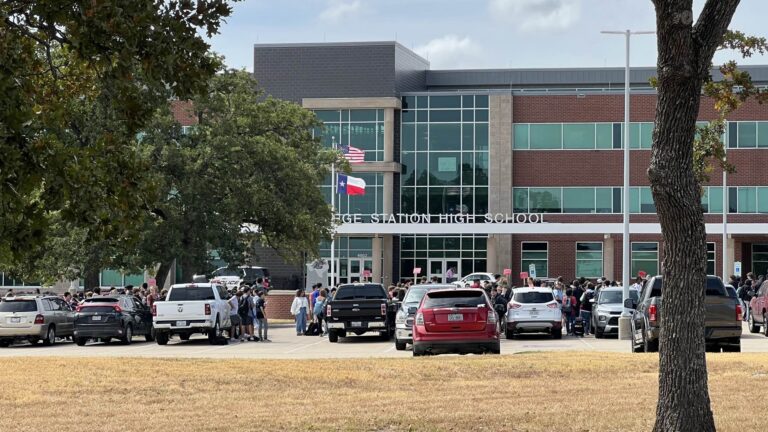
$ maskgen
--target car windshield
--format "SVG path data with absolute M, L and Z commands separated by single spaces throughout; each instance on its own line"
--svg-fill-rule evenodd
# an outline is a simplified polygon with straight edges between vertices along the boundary
M 37 311 L 37 306 L 35 300 L 13 300 L 9 301 L 4 301 L 0 302 L 0 312 L 33 312 Z
M 250 279 L 254 279 L 267 277 L 269 276 L 268 272 L 264 269 L 258 268 L 246 268 L 242 270 L 244 270 L 245 276 L 246 277 Z
M 546 303 L 550 302 L 554 300 L 554 295 L 550 292 L 528 291 L 530 292 L 516 292 L 513 297 L 513 300 L 518 303 L 524 304 L 533 303 Z
M 168 295 L 167 301 L 194 301 L 215 300 L 214 290 L 210 287 L 173 287 Z
M 219 277 L 240 277 L 240 272 L 236 269 L 232 269 L 224 268 L 222 269 L 218 269 L 215 273 L 214 271 L 214 276 Z
M 360 286 L 352 285 L 343 285 L 339 287 L 335 295 L 334 300 L 370 299 L 383 299 L 387 298 L 387 294 L 381 285 L 369 284 Z
M 429 288 L 411 287 L 408 291 L 403 301 L 404 304 L 409 305 L 416 305 L 421 302 L 424 296 L 429 290 Z
M 598 301 L 599 304 L 623 304 L 623 291 L 605 291 L 600 293 Z M 630 298 L 636 301 L 638 300 L 638 292 L 635 290 L 630 290 L 629 292 Z
M 436 308 L 474 307 L 483 305 L 487 305 L 486 299 L 482 291 L 443 291 L 441 292 L 431 292 L 427 294 L 422 307 L 431 309 Z
M 81 308 L 81 313 L 111 313 L 115 312 L 115 308 L 113 306 L 99 305 L 88 305 Z

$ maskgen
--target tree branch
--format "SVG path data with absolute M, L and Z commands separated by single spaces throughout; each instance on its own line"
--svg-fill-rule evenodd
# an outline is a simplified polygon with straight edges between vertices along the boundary
M 693 28 L 693 36 L 694 40 L 698 46 L 698 61 L 699 70 L 709 70 L 714 53 L 723 43 L 724 35 L 741 0 L 707 0 L 707 1 L 696 23 Z

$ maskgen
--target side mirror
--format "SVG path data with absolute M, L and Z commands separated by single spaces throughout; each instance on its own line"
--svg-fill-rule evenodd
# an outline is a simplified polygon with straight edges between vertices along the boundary
M 415 314 L 417 312 L 418 308 L 419 307 L 413 306 L 412 306 L 408 308 L 408 313 L 411 314 Z
M 637 304 L 635 300 L 630 298 L 629 298 L 624 301 L 624 307 L 628 309 L 635 309 L 637 308 Z
M 589 302 L 594 304 L 594 303 L 597 301 L 593 298 L 589 300 Z

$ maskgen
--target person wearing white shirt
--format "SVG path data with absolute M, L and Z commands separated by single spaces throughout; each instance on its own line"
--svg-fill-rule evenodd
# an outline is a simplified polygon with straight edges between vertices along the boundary
M 296 291 L 296 295 L 292 303 L 290 313 L 295 316 L 296 324 L 296 331 L 298 336 L 303 335 L 306 329 L 309 307 L 309 303 L 304 291 L 305 290 L 300 289 Z
M 230 308 L 230 320 L 231 322 L 230 337 L 233 342 L 236 341 L 237 331 L 241 324 L 240 317 L 238 313 L 239 304 L 240 298 L 242 295 L 242 291 L 237 291 L 236 294 L 229 298 L 227 302 Z

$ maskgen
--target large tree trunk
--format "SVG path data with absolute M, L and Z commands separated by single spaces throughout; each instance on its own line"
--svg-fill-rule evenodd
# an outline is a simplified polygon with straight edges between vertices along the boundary
M 100 271 L 97 267 L 96 269 L 88 268 L 83 276 L 84 282 L 84 291 L 92 291 L 96 287 L 100 285 L 99 275 Z
M 169 275 L 169 272 L 172 266 L 172 263 L 163 262 L 160 266 L 155 277 L 158 288 L 162 289 L 165 284 L 166 279 Z
M 659 390 L 655 431 L 714 431 L 715 427 L 709 399 L 704 335 L 706 266 L 706 233 L 700 201 L 700 187 L 693 170 L 693 143 L 703 81 L 708 75 L 712 58 L 739 0 L 708 1 L 696 25 L 692 26 L 692 0 L 655 0 L 657 16 L 658 46 L 658 98 L 651 161 L 648 173 L 664 240 L 664 259 L 663 266 L 664 286 L 662 319 L 660 339 Z

